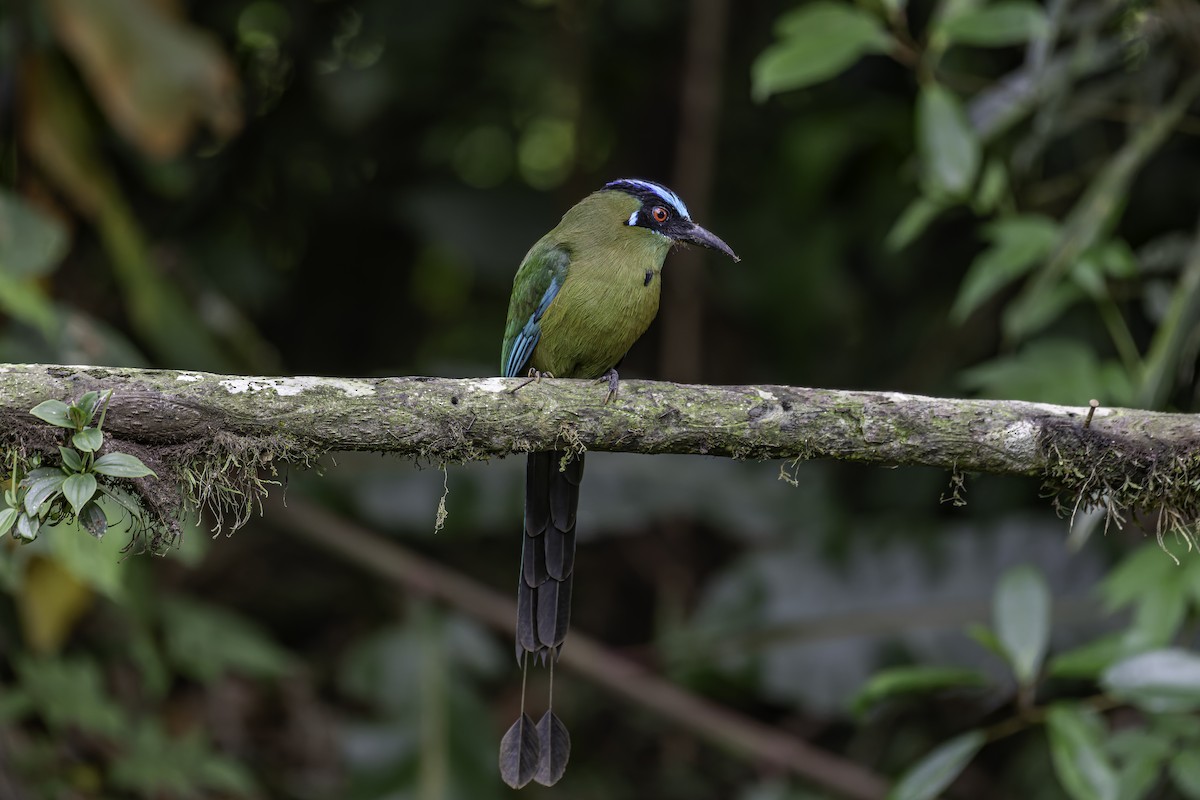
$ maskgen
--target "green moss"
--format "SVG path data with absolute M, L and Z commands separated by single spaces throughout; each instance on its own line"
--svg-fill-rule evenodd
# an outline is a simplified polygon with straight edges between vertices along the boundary
M 565 452 L 560 464 L 560 470 L 564 470 L 569 462 L 575 457 L 581 456 L 586 452 L 586 448 L 579 436 L 577 429 L 571 425 L 564 423 L 559 426 L 557 437 L 556 446 L 560 443 L 564 445 Z
M 1081 511 L 1102 510 L 1106 516 L 1106 525 L 1122 526 L 1129 519 L 1150 525 L 1161 547 L 1167 535 L 1184 539 L 1189 549 L 1200 545 L 1200 452 L 1195 443 L 1176 441 L 1173 445 L 1145 436 L 1136 437 L 1116 435 L 1073 423 L 1056 423 L 1045 426 L 1039 447 L 1047 462 L 1047 476 L 1043 484 L 1045 493 L 1052 498 L 1059 513 L 1072 519 Z

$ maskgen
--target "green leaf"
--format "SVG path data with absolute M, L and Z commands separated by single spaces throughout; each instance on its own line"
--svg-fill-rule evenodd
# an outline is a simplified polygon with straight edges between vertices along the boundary
M 1085 295 L 1094 300 L 1100 300 L 1108 295 L 1107 285 L 1101 264 L 1094 251 L 1087 251 L 1069 267 L 1067 273 L 1074 285 L 1081 289 Z
M 1042 338 L 1025 345 L 1014 355 L 1003 356 L 964 371 L 959 378 L 964 386 L 989 397 L 1000 399 L 1019 399 L 1085 407 L 1086 399 L 1098 398 L 1104 406 L 1120 406 L 1130 396 L 1132 389 L 1127 375 L 1119 364 L 1111 361 L 1100 362 L 1091 348 L 1081 340 L 1060 338 Z
M 1123 761 L 1149 754 L 1160 758 L 1174 751 L 1174 742 L 1172 737 L 1159 731 L 1141 727 L 1129 727 L 1116 730 L 1109 735 L 1105 744 L 1106 752 L 1116 761 Z M 1122 793 L 1123 798 L 1130 795 Z
M 112 452 L 98 458 L 92 465 L 92 471 L 101 474 L 115 477 L 130 478 L 142 477 L 148 475 L 158 477 L 155 473 L 147 467 L 141 460 L 134 456 L 123 452 Z
M 0 270 L 0 310 L 12 317 L 38 330 L 48 339 L 55 335 L 58 327 L 59 312 L 38 283 L 27 279 L 15 279 Z
M 1139 547 L 1120 561 L 1101 582 L 1100 589 L 1105 599 L 1106 611 L 1113 612 L 1138 603 L 1142 598 L 1147 588 L 1167 583 L 1176 584 L 1181 571 L 1172 559 L 1151 543 Z
M 1051 599 L 1048 587 L 1041 573 L 1028 565 L 1008 570 L 1001 578 L 993 599 L 993 625 L 1019 683 L 1024 686 L 1032 684 L 1037 678 L 1049 643 Z
M 892 226 L 885 238 L 885 245 L 890 252 L 900 251 L 922 234 L 925 230 L 948 206 L 945 202 L 934 200 L 924 196 L 919 196 L 912 201 Z
M 906 771 L 897 782 L 887 796 L 888 800 L 933 800 L 951 784 L 987 741 L 983 731 L 971 731 L 948 741 L 941 745 Z
M 66 477 L 60 470 L 53 470 L 53 474 L 38 477 L 28 484 L 28 489 L 25 495 L 24 502 L 26 514 L 32 517 L 37 516 L 39 508 L 61 490 Z
M 939 31 L 946 21 L 955 17 L 973 12 L 985 4 L 986 0 L 943 0 L 935 6 L 930 25 Z
M 882 670 L 874 674 L 859 691 L 852 702 L 854 713 L 859 714 L 883 700 L 899 695 L 949 688 L 986 686 L 987 680 L 983 673 L 968 669 L 932 666 L 908 666 Z
M 64 495 L 74 511 L 78 514 L 91 499 L 95 495 L 97 486 L 96 478 L 91 473 L 75 473 L 66 478 L 62 485 L 62 490 Z
M 31 409 L 30 413 L 46 422 L 59 427 L 74 428 L 69 416 L 69 407 L 64 403 L 58 400 L 46 400 Z
M 1039 215 L 1019 215 L 998 220 L 984 228 L 985 234 L 994 244 L 974 259 L 961 284 L 951 312 L 951 320 L 959 324 L 1001 288 L 1027 273 L 1050 253 L 1058 237 L 1059 227 L 1053 219 Z
M 1135 800 L 1146 797 L 1149 790 L 1162 774 L 1176 748 L 1172 738 L 1143 728 L 1127 728 L 1113 733 L 1108 739 L 1106 750 L 1117 763 L 1118 787 L 1118 796 L 1124 800 Z
M 90 423 L 98 404 L 100 396 L 99 392 L 95 391 L 89 391 L 80 397 L 80 398 L 74 405 L 80 409 L 84 415 L 84 424 Z
M 1137 257 L 1126 242 L 1122 239 L 1112 239 L 1100 245 L 1095 249 L 1096 257 L 1105 275 L 1116 278 L 1127 279 L 1137 278 L 1139 271 L 1139 265 Z
M 951 41 L 962 44 L 989 47 L 1019 44 L 1047 34 L 1049 25 L 1045 12 L 1038 4 L 1024 0 L 1008 0 L 953 16 L 946 20 L 941 30 Z
M 1050 661 L 1047 672 L 1051 677 L 1094 680 L 1108 667 L 1117 661 L 1138 651 L 1130 648 L 1129 637 L 1122 631 L 1103 636 L 1071 650 L 1061 653 Z
M 1000 203 L 1009 185 L 1009 177 L 1007 168 L 1003 159 L 993 158 L 988 160 L 984 167 L 976 192 L 971 204 L 973 210 L 977 215 L 982 216 L 992 213 Z
M 1101 685 L 1113 695 L 1151 713 L 1172 712 L 1185 712 L 1200 709 L 1200 654 L 1176 648 L 1165 648 L 1129 657 L 1108 668 L 1101 678 Z
M 16 522 L 20 511 L 16 508 L 8 508 L 0 509 L 0 537 L 10 530 Z
M 48 478 L 63 474 L 61 468 L 48 466 L 46 467 L 38 467 L 31 470 L 27 473 L 21 482 L 21 485 L 28 486 L 35 482 Z
M 979 168 L 981 157 L 980 144 L 968 121 L 960 101 L 952 92 L 937 84 L 928 84 L 922 88 L 918 101 L 916 122 L 918 151 L 923 170 L 923 177 L 929 193 L 961 199 L 969 195 Z
M 117 738 L 127 729 L 127 723 L 122 708 L 114 702 L 104 687 L 100 669 L 94 661 L 81 657 L 72 659 L 36 658 L 24 658 L 17 661 L 16 666 L 20 686 L 29 694 L 34 706 L 51 731 L 65 731 L 76 727 L 85 733 Z
M 777 93 L 798 89 L 832 78 L 848 68 L 864 55 L 887 52 L 891 45 L 890 38 L 878 19 L 857 7 L 844 3 L 821 0 L 802 6 L 783 15 L 776 24 L 777 42 L 768 47 L 756 60 L 752 69 L 752 96 L 760 102 Z
M 72 472 L 79 472 L 83 470 L 83 462 L 81 457 L 77 451 L 73 449 L 60 446 L 59 449 L 64 466 Z
M 1031 337 L 1059 319 L 1066 310 L 1084 298 L 1084 294 L 1077 284 L 1065 281 L 1035 293 L 1023 292 L 1005 308 L 1002 318 L 1002 325 L 1005 335 L 1014 341 L 1021 341 Z
M 1125 634 L 1131 651 L 1143 651 L 1165 647 L 1173 640 L 1184 621 L 1187 612 L 1188 602 L 1185 586 L 1181 586 L 1177 580 L 1148 585 L 1136 606 L 1134 616 Z M 1177 574 L 1184 571 L 1176 567 Z
M 250 796 L 257 797 L 261 796 L 252 773 L 239 761 L 214 752 L 211 756 L 198 765 L 196 782 L 203 786 L 210 787 L 223 795 Z
M 1005 658 L 1006 654 L 1003 645 L 990 627 L 981 623 L 975 622 L 968 625 L 966 629 L 966 634 L 972 639 L 989 651 L 993 653 L 1000 658 Z
M 142 796 L 194 797 L 203 794 L 198 789 L 209 789 L 220 795 L 247 796 L 256 790 L 253 779 L 243 767 L 216 752 L 200 731 L 193 730 L 177 738 L 170 736 L 156 720 L 144 720 L 123 740 L 121 753 L 114 758 L 111 768 L 111 778 L 114 785 Z
M 103 440 L 103 434 L 98 428 L 87 427 L 75 434 L 72 438 L 72 443 L 80 450 L 84 452 L 96 452 L 102 446 Z
M 1177 739 L 1189 740 L 1184 743 L 1190 745 L 1200 745 L 1200 716 L 1183 713 L 1179 714 L 1158 714 L 1153 716 L 1150 721 L 1153 728 L 1164 735 Z M 1194 749 L 1200 753 L 1200 746 Z
M 102 538 L 107 531 L 108 523 L 106 515 L 96 502 L 89 502 L 79 514 L 79 523 L 93 536 L 98 539 Z
M 1119 800 L 1119 786 L 1116 774 L 1101 745 L 1102 725 L 1090 710 L 1072 704 L 1060 703 L 1050 707 L 1045 718 L 1053 762 L 1060 784 L 1074 800 Z
M 14 535 L 25 542 L 30 542 L 36 539 L 41 526 L 35 515 L 31 515 L 23 513 L 18 516 Z
M 168 658 L 178 671 L 203 683 L 210 683 L 229 672 L 255 677 L 277 678 L 291 668 L 291 657 L 262 631 L 244 618 L 216 607 L 175 598 L 163 605 L 163 632 Z
M 1175 755 L 1171 760 L 1169 770 L 1172 782 L 1182 795 L 1189 800 L 1200 800 L 1200 750 L 1193 748 L 1183 750 Z
M 0 190 L 0 271 L 14 278 L 30 278 L 43 276 L 59 263 L 66 252 L 68 241 L 66 230 L 59 222 L 23 200 L 10 191 Z

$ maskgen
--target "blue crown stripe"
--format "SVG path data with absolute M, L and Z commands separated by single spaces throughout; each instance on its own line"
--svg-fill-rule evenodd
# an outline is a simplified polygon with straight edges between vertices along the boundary
M 621 179 L 607 183 L 604 189 L 627 190 L 631 189 L 652 194 L 656 196 L 666 204 L 672 206 L 678 215 L 690 221 L 690 213 L 681 198 L 671 190 L 661 184 L 641 179 Z

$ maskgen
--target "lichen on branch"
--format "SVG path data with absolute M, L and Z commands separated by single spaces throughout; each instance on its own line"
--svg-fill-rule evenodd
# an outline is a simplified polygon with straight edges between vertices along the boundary
M 891 392 L 860 392 L 780 386 L 706 386 L 624 380 L 615 402 L 603 404 L 607 389 L 588 381 L 545 379 L 519 389 L 519 379 L 248 377 L 186 371 L 44 365 L 0 365 L 0 443 L 26 451 L 46 451 L 51 444 L 27 411 L 46 399 L 67 400 L 89 390 L 113 389 L 106 429 L 115 447 L 135 453 L 166 480 L 145 499 L 159 519 L 191 503 L 207 509 L 230 527 L 240 526 L 257 507 L 272 469 L 281 462 L 309 465 L 326 452 L 340 450 L 389 452 L 437 466 L 545 449 L 562 448 L 646 453 L 689 453 L 747 459 L 837 459 L 868 464 L 939 467 L 954 472 L 1021 475 L 1039 478 L 1064 512 L 1101 506 L 1119 522 L 1131 513 L 1155 514 L 1159 528 L 1190 530 L 1200 515 L 1200 416 L 1100 407 L 1090 418 L 1086 397 L 1077 408 L 1016 401 L 934 398 Z

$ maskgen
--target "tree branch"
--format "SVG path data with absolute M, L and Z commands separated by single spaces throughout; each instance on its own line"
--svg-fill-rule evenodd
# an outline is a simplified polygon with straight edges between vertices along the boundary
M 330 450 L 386 451 L 434 463 L 469 461 L 548 448 L 654 453 L 689 453 L 749 459 L 838 459 L 869 464 L 934 466 L 955 471 L 1035 476 L 1069 508 L 1146 509 L 1165 512 L 1171 526 L 1191 524 L 1200 514 L 1200 416 L 1100 408 L 1088 424 L 1087 409 L 1025 402 L 934 398 L 890 392 L 839 391 L 781 386 L 705 386 L 626 380 L 615 403 L 603 405 L 604 389 L 588 381 L 548 379 L 520 388 L 518 379 L 243 377 L 184 371 L 42 365 L 0 365 L 0 420 L 6 445 L 56 456 L 57 433 L 27 413 L 37 403 L 52 398 L 69 401 L 92 389 L 114 390 L 105 427 L 114 449 L 131 450 L 154 468 L 192 484 L 192 500 L 212 502 L 193 486 L 240 468 L 242 481 L 254 479 L 260 466 L 280 460 L 307 462 Z

